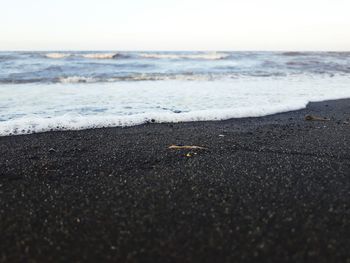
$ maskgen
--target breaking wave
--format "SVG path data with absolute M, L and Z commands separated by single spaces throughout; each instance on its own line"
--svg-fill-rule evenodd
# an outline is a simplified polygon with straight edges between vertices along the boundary
M 120 53 L 49 53 L 45 54 L 45 57 L 52 59 L 61 59 L 71 57 L 78 57 L 90 59 L 110 59 L 123 58 L 121 57 L 126 58 L 127 56 L 119 54 Z
M 96 128 L 133 126 L 151 122 L 154 123 L 174 123 L 196 121 L 207 121 L 224 120 L 232 118 L 253 117 L 259 117 L 276 113 L 302 109 L 307 106 L 307 101 L 300 101 L 287 104 L 272 105 L 264 107 L 251 107 L 239 109 L 229 109 L 203 110 L 190 112 L 154 113 L 147 113 L 128 116 L 84 116 L 77 114 L 66 114 L 62 116 L 50 118 L 46 118 L 31 116 L 5 122 L 0 124 L 0 136 L 17 135 L 34 133 L 51 131 L 74 130 L 80 130 Z
M 48 58 L 55 59 L 59 59 L 66 58 L 71 56 L 71 54 L 67 53 L 49 53 L 44 55 Z
M 0 117 L 0 136 L 59 130 L 76 130 L 94 128 L 121 126 L 130 126 L 150 122 L 176 122 L 222 120 L 231 118 L 256 117 L 304 108 L 309 101 L 318 101 L 345 98 L 350 98 L 349 80 L 348 76 L 324 77 L 316 78 L 312 76 L 290 76 L 278 78 L 271 78 L 249 77 L 245 79 L 241 78 L 211 82 L 207 81 L 200 82 L 179 81 L 139 82 L 135 83 L 123 82 L 110 84 L 80 85 L 71 84 L 35 85 L 18 85 L 15 90 L 12 85 L 2 86 L 2 94 Z M 77 77 L 65 80 L 69 83 L 96 81 L 95 79 Z
M 214 53 L 196 54 L 169 54 L 149 53 L 143 53 L 138 56 L 145 58 L 158 59 L 183 59 L 202 60 L 219 60 L 224 59 L 229 57 L 229 54 L 212 52 Z
M 62 77 L 58 79 L 58 82 L 63 83 L 90 83 L 99 82 L 98 79 L 91 77 L 76 76 L 73 76 L 69 77 Z
M 204 74 L 135 74 L 135 75 L 115 77 L 103 78 L 105 77 L 93 77 L 77 76 L 63 77 L 59 78 L 56 82 L 65 83 L 90 83 L 107 82 L 130 81 L 161 81 L 172 80 L 195 81 L 211 81 L 209 80 L 228 78 L 229 76 L 222 75 Z
M 118 58 L 119 54 L 117 53 L 92 53 L 90 54 L 85 54 L 81 55 L 82 57 L 90 59 L 111 59 Z

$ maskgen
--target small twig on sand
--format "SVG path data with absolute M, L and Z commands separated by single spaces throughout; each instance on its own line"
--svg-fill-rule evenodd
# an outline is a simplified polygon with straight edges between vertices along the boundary
M 199 146 L 193 146 L 183 145 L 185 146 L 179 145 L 172 145 L 167 148 L 169 149 L 204 149 L 202 150 L 206 149 L 207 149 L 207 148 Z
M 330 121 L 330 119 L 323 117 L 319 117 L 311 115 L 306 115 L 305 117 L 305 121 Z

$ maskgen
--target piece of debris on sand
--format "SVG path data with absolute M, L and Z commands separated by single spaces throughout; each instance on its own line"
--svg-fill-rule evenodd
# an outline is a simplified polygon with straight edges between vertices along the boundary
M 207 149 L 207 148 L 199 146 L 189 145 L 172 145 L 167 148 L 169 149 L 187 149 L 191 150 L 194 149 L 203 150 Z
M 329 121 L 331 120 L 325 117 L 321 117 L 310 115 L 306 115 L 305 117 L 305 121 Z

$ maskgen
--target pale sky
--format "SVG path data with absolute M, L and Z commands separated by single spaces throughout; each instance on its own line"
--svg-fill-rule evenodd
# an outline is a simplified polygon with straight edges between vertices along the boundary
M 350 51 L 350 0 L 0 0 L 1 11 L 0 20 L 0 50 L 345 50 Z

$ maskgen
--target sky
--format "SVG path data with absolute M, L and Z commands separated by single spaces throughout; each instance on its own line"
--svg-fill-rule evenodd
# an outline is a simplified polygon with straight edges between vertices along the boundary
M 350 51 L 350 0 L 344 0 L 29 0 L 0 0 L 1 11 L 0 20 L 0 50 L 321 50 Z

